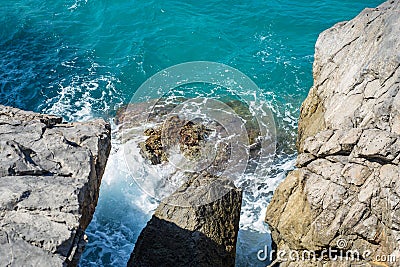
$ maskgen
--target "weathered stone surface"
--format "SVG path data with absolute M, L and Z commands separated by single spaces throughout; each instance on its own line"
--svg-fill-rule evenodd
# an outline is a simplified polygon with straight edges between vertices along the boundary
M 151 219 L 141 233 L 137 241 L 133 252 L 127 266 L 234 266 L 237 235 L 238 231 L 242 193 L 227 179 L 212 176 L 204 174 L 193 174 L 192 178 L 182 186 L 173 194 L 162 202 Z M 215 197 L 221 195 L 221 191 L 228 192 L 214 201 Z M 203 205 L 197 205 L 201 202 L 211 203 Z
M 110 149 L 110 126 L 102 120 L 97 120 L 85 123 L 62 123 L 62 119 L 54 116 L 38 114 L 0 105 L 0 253 L 1 265 L 8 266 L 76 266 L 85 244 L 85 238 L 84 231 L 91 221 L 97 202 L 101 180 L 105 167 Z
M 371 255 L 354 262 L 315 261 L 282 262 L 280 266 L 376 266 L 376 256 L 394 254 L 398 262 L 380 262 L 378 266 L 400 266 L 399 192 L 400 168 L 399 164 L 400 144 L 399 126 L 400 72 L 400 1 L 388 1 L 374 9 L 366 9 L 351 21 L 339 23 L 321 34 L 316 44 L 315 59 L 313 67 L 314 83 L 307 98 L 302 106 L 299 124 L 297 170 L 292 171 L 277 189 L 267 210 L 266 219 L 270 226 L 273 238 L 279 249 L 301 251 L 310 250 L 320 252 L 329 248 L 344 252 L 352 250 L 371 251 Z M 347 244 L 343 247 L 339 246 L 339 242 L 345 240 Z

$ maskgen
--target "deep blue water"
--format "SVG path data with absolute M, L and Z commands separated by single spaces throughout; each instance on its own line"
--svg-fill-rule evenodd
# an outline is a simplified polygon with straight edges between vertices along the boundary
M 312 84 L 312 65 L 315 42 L 319 33 L 337 22 L 350 19 L 366 7 L 376 7 L 382 0 L 324 0 L 216 1 L 208 0 L 198 1 L 86 0 L 44 1 L 26 0 L 3 0 L 0 9 L 0 103 L 34 111 L 57 114 L 69 121 L 102 117 L 110 121 L 121 104 L 129 102 L 135 91 L 146 79 L 162 69 L 182 62 L 203 60 L 223 63 L 238 69 L 250 77 L 265 93 L 273 108 L 282 147 L 277 156 L 277 163 L 280 167 L 271 174 L 278 182 L 293 165 L 295 132 L 300 105 Z M 81 262 L 81 266 L 123 266 L 141 229 L 150 215 L 153 207 L 147 203 L 146 197 L 130 182 L 122 170 L 117 172 L 106 172 L 95 217 L 88 230 L 89 244 Z M 263 223 L 264 211 L 270 191 L 277 185 L 259 184 L 258 189 L 266 195 L 257 194 L 246 197 L 241 219 L 241 229 L 238 247 L 238 266 L 263 266 L 254 255 L 269 240 L 267 227 Z M 116 166 L 118 155 L 116 151 L 110 159 L 110 166 Z

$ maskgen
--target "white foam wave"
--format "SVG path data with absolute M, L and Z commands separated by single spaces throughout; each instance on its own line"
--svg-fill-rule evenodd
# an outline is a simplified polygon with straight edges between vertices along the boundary
M 79 7 L 83 5 L 87 4 L 88 0 L 75 0 L 75 1 L 72 5 L 67 8 L 69 9 L 67 10 L 74 11 Z
M 58 94 L 53 97 L 49 98 L 42 104 L 40 108 L 43 112 L 61 116 L 68 121 L 85 121 L 91 119 L 96 116 L 106 114 L 117 106 L 122 105 L 123 99 L 116 88 L 116 84 L 120 82 L 119 80 L 110 74 L 104 75 L 98 75 L 96 71 L 97 64 L 93 62 L 89 70 L 89 74 L 81 76 L 77 75 L 73 76 L 70 81 L 65 79 L 61 80 L 58 85 Z M 69 62 L 71 68 L 76 63 Z
M 135 242 L 140 232 L 150 218 L 158 203 L 141 190 L 133 180 L 130 172 L 124 160 L 123 147 L 117 139 L 113 138 L 112 145 L 113 148 L 109 157 L 102 181 L 99 201 L 93 219 L 86 232 L 89 238 L 89 242 L 85 250 L 80 263 L 81 266 L 124 266 L 128 260 L 133 248 Z M 113 125 L 113 136 L 115 136 L 116 132 L 115 126 Z

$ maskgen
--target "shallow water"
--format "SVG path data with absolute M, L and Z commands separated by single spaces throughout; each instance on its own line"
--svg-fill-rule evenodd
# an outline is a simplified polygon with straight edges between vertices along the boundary
M 266 207 L 274 189 L 288 171 L 293 168 L 295 153 L 294 143 L 300 105 L 312 84 L 312 65 L 315 42 L 319 33 L 337 22 L 350 19 L 364 8 L 377 6 L 382 1 L 370 0 L 347 0 L 239 1 L 191 1 L 67 0 L 63 1 L 3 0 L 0 11 L 0 103 L 34 111 L 53 113 L 62 116 L 69 121 L 102 117 L 111 121 L 118 107 L 129 101 L 139 86 L 148 78 L 162 69 L 182 62 L 202 60 L 220 62 L 238 69 L 250 77 L 260 87 L 274 114 L 277 126 L 278 148 L 276 158 L 266 177 L 248 177 L 246 181 L 249 189 L 244 196 L 237 253 L 237 266 L 265 266 L 265 262 L 258 261 L 256 253 L 270 242 L 268 228 L 263 221 Z M 89 243 L 81 261 L 81 266 L 123 266 L 127 260 L 137 237 L 157 204 L 138 188 L 121 162 L 122 153 L 118 141 L 114 140 L 114 147 L 102 184 L 99 202 L 94 219 L 88 229 Z

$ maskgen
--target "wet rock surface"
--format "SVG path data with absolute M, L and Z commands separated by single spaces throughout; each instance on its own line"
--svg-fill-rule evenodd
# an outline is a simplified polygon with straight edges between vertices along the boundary
M 83 123 L 63 123 L 61 118 L 54 116 L 38 114 L 0 105 L 0 257 L 2 266 L 76 266 L 86 243 L 84 231 L 91 221 L 97 202 L 101 180 L 110 150 L 110 126 L 101 119 Z
M 313 67 L 314 84 L 302 106 L 299 124 L 297 169 L 291 172 L 277 189 L 267 210 L 266 219 L 270 226 L 273 239 L 279 249 L 300 251 L 309 250 L 320 252 L 325 249 L 331 248 L 343 252 L 354 250 L 361 252 L 372 251 L 369 257 L 360 257 L 358 261 L 309 261 L 283 262 L 280 266 L 332 266 L 399 266 L 400 256 L 400 222 L 399 217 L 400 193 L 399 189 L 400 177 L 400 108 L 400 1 L 388 1 L 378 7 L 365 10 L 351 21 L 339 23 L 321 34 L 316 44 L 315 59 Z M 398 262 L 376 262 L 376 256 L 395 255 Z
M 154 165 L 159 164 L 168 160 L 168 156 L 166 152 L 171 146 L 178 146 L 184 156 L 193 159 L 199 156 L 200 146 L 204 146 L 207 137 L 211 130 L 206 128 L 205 126 L 200 123 L 196 123 L 191 121 L 187 121 L 176 116 L 172 116 L 167 118 L 162 126 L 155 128 L 149 128 L 144 131 L 144 134 L 149 137 L 143 142 L 139 142 L 140 152 L 142 156 L 150 161 Z

